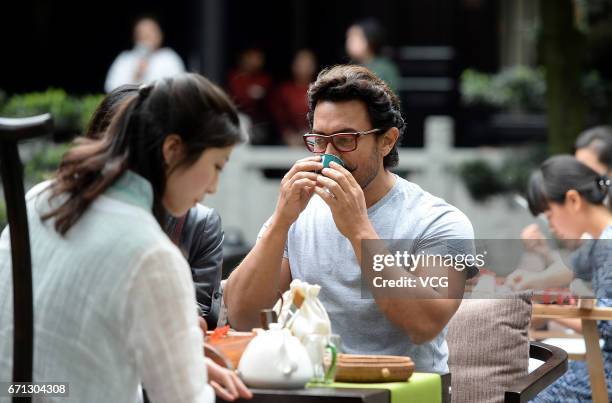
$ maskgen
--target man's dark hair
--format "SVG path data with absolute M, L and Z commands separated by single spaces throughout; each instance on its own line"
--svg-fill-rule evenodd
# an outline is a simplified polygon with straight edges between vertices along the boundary
M 366 67 L 355 65 L 339 65 L 322 70 L 319 74 L 316 81 L 309 88 L 308 95 L 309 109 L 307 117 L 311 130 L 313 126 L 314 110 L 319 101 L 329 101 L 333 102 L 357 100 L 365 103 L 369 114 L 369 118 L 373 128 L 382 129 L 376 136 L 381 136 L 389 129 L 395 127 L 399 130 L 399 136 L 391 151 L 383 159 L 384 168 L 391 168 L 397 166 L 399 159 L 397 144 L 401 142 L 405 126 L 404 120 L 401 115 L 399 99 L 385 83 Z
M 592 149 L 595 153 L 599 162 L 605 165 L 608 170 L 612 169 L 612 126 L 597 126 L 586 130 L 581 133 L 576 140 L 575 145 L 575 150 L 587 148 Z

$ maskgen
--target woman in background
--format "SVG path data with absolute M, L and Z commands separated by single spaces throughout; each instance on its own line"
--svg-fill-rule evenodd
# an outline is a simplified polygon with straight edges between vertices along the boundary
M 372 18 L 368 18 L 357 22 L 350 26 L 346 34 L 346 51 L 351 60 L 364 66 L 371 70 L 389 86 L 396 95 L 400 89 L 400 74 L 397 65 L 389 58 L 382 55 L 382 51 L 385 44 L 385 31 L 382 25 L 378 20 Z
M 281 84 L 274 93 L 271 103 L 271 111 L 273 115 L 283 143 L 289 146 L 304 146 L 303 134 L 309 130 L 308 122 L 306 118 L 308 111 L 308 100 L 307 93 L 309 86 L 314 79 L 316 74 L 317 64 L 316 58 L 313 52 L 308 49 L 300 49 L 294 56 L 291 69 L 292 73 L 292 79 Z

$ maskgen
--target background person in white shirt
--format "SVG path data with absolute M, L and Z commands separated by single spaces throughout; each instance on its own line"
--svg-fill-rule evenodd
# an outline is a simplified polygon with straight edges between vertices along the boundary
M 185 71 L 183 62 L 178 54 L 171 49 L 166 47 L 162 48 L 163 34 L 158 22 L 151 17 L 144 17 L 137 20 L 134 26 L 134 48 L 120 53 L 111 66 L 107 75 L 105 83 L 105 91 L 109 92 L 118 87 L 125 84 L 135 84 L 148 83 L 161 78 L 170 77 Z
M 214 402 L 214 391 L 226 400 L 252 396 L 235 374 L 210 364 L 208 377 L 203 352 L 203 336 L 199 326 L 194 288 L 187 262 L 162 229 L 166 215 L 181 216 L 206 195 L 216 192 L 219 176 L 234 146 L 243 139 L 236 108 L 221 89 L 197 74 L 182 74 L 141 88 L 124 101 L 101 138 L 82 139 L 64 156 L 55 178 L 32 189 L 26 197 L 31 250 L 34 303 L 34 353 L 33 380 L 37 382 L 68 382 L 70 395 L 60 402 L 133 403 L 137 401 L 140 383 L 146 390 L 151 402 Z M 0 380 L 11 380 L 13 348 L 13 320 L 10 239 L 7 228 L 0 238 Z

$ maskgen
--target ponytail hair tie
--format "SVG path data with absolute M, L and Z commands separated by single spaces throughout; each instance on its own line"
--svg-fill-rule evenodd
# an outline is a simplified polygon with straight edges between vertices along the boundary
M 153 88 L 153 84 L 142 84 L 138 89 L 138 93 L 140 98 L 143 99 L 147 97 L 149 95 Z
M 612 187 L 612 179 L 605 175 L 601 175 L 596 178 L 596 182 L 599 187 L 602 188 L 608 188 Z

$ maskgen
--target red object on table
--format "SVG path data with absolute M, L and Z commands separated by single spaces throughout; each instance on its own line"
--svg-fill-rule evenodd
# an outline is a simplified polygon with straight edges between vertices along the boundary
M 210 342 L 214 342 L 217 341 L 226 336 L 230 329 L 230 327 L 231 326 L 227 325 L 222 327 L 218 327 L 214 330 L 210 336 Z

